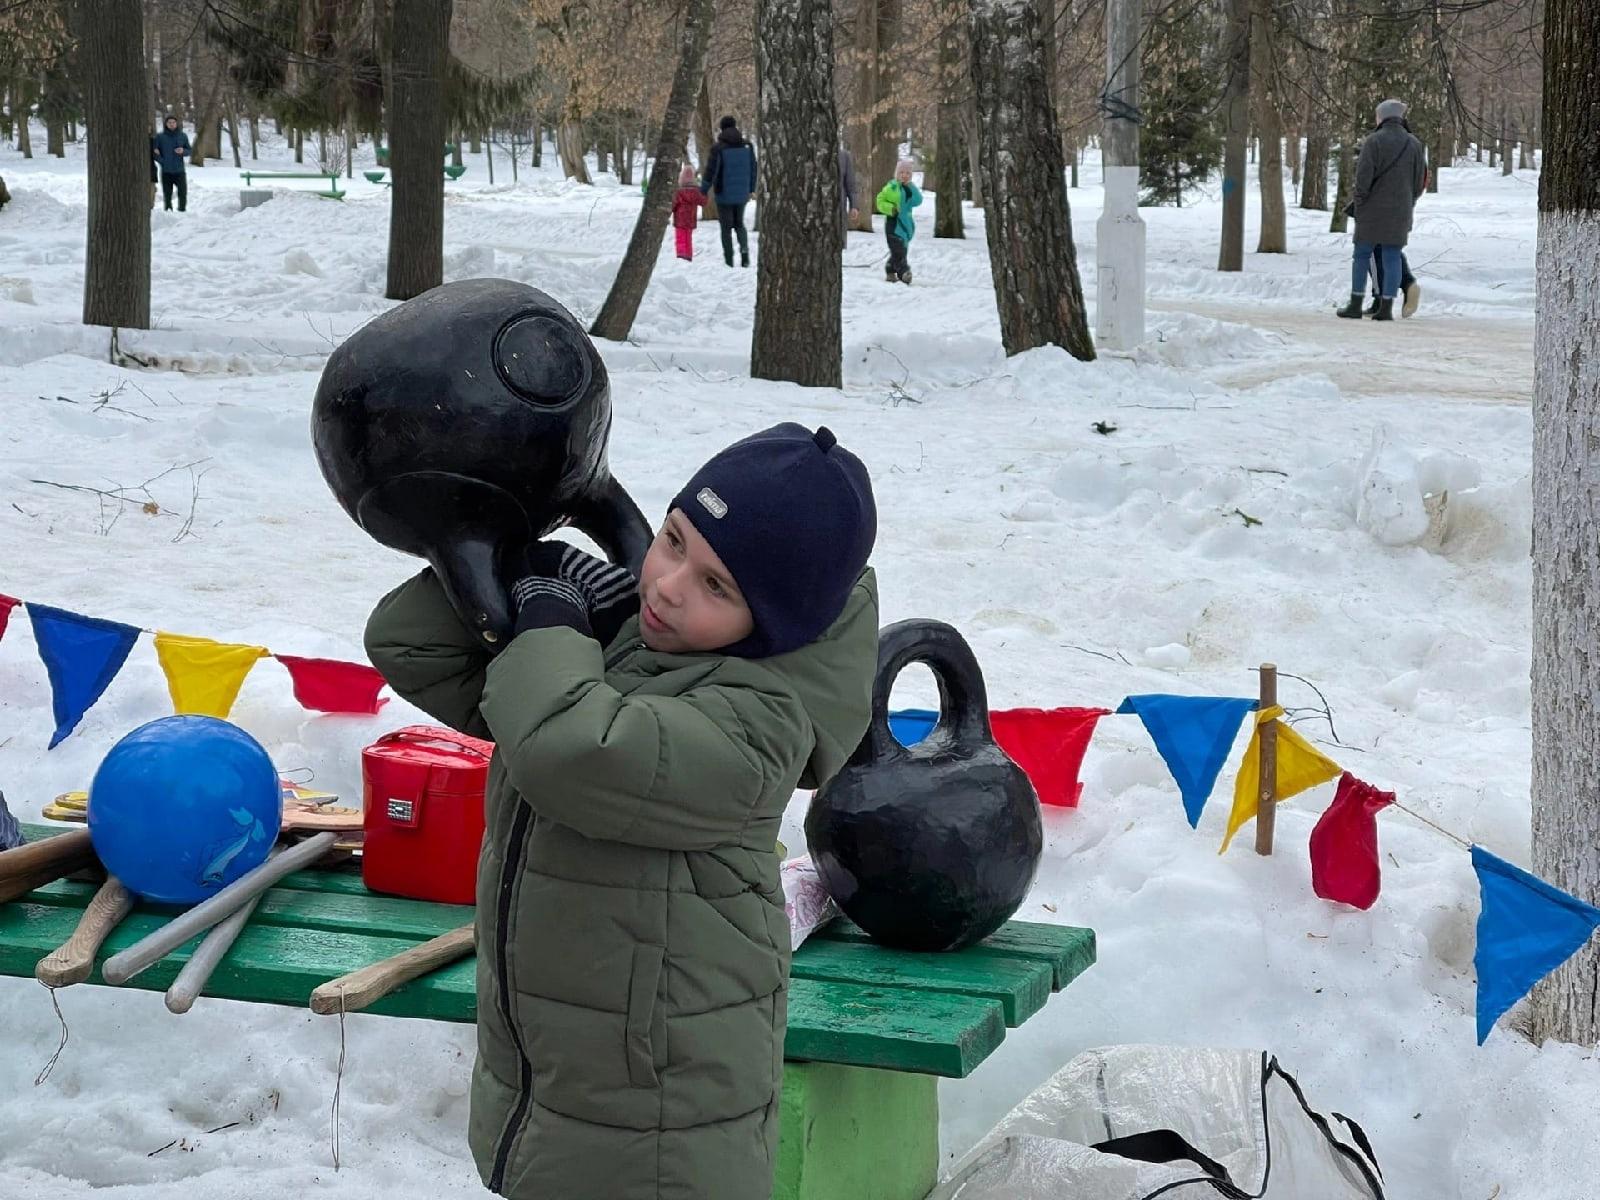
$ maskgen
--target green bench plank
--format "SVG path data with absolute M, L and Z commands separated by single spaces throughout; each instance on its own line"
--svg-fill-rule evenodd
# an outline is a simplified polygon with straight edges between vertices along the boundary
M 264 894 L 252 919 L 254 923 L 283 927 L 401 938 L 417 943 L 473 922 L 473 907 L 428 903 L 365 893 L 358 895 L 333 895 L 278 886 Z M 63 879 L 29 893 L 29 902 L 82 910 L 96 890 L 95 884 Z M 171 918 L 183 909 L 141 901 L 138 910 Z
M 1011 921 L 973 948 L 956 953 L 966 955 L 978 948 L 1000 952 L 1007 957 L 1035 961 L 1048 965 L 1052 972 L 1052 990 L 1059 991 L 1096 962 L 1096 947 L 1094 930 L 1086 928 Z M 868 934 L 844 918 L 840 918 L 816 932 L 812 939 L 860 944 L 872 942 Z
M 821 940 L 809 939 L 794 955 L 791 972 L 795 978 L 855 983 L 925 992 L 973 996 L 1000 1002 L 1007 1027 L 1015 1028 L 1044 1007 L 1052 991 L 1052 969 L 1043 962 L 1008 956 L 1004 952 L 980 946 L 957 954 L 917 953 L 840 940 Z
M 792 981 L 789 996 L 789 1022 L 785 1044 L 785 1058 L 893 1069 L 954 1078 L 964 1078 L 998 1046 L 1005 1036 L 1004 1012 L 998 1001 L 943 993 L 917 994 L 896 989 L 799 979 Z
M 247 926 L 206 984 L 206 996 L 306 1007 L 312 990 L 322 982 L 411 948 L 415 940 L 252 925 Z M 0 973 L 31 977 L 35 963 L 70 937 L 81 914 L 77 909 L 19 902 L 0 906 Z M 469 1022 L 475 1017 L 474 962 L 469 958 L 402 986 L 364 1012 Z M 164 916 L 135 912 L 118 925 L 103 946 L 90 982 L 103 983 L 98 967 L 109 957 L 165 925 Z M 132 979 L 127 986 L 164 992 L 200 942 L 198 936 Z

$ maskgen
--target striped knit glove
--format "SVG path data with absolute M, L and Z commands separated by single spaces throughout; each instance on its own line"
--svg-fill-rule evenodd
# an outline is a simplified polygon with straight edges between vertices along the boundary
M 538 541 L 527 549 L 517 578 L 509 591 L 517 614 L 516 631 L 565 625 L 608 645 L 628 618 L 638 611 L 637 580 L 626 568 L 613 565 L 560 541 Z

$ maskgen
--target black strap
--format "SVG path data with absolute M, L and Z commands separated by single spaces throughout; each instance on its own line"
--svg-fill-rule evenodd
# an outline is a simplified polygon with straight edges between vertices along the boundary
M 1170 1129 L 1156 1129 L 1107 1140 L 1091 1146 L 1094 1150 L 1138 1161 L 1160 1164 L 1183 1160 L 1192 1162 L 1214 1179 L 1231 1185 L 1231 1180 L 1226 1169 L 1187 1142 L 1180 1134 Z

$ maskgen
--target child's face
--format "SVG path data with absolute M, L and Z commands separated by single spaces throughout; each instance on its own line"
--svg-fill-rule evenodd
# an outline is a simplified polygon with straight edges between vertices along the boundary
M 640 577 L 640 626 L 643 642 L 652 650 L 669 653 L 701 653 L 716 650 L 745 638 L 753 631 L 753 617 L 734 580 L 712 548 L 679 509 L 671 510 L 646 556 Z
M 903 184 L 911 183 L 913 171 L 909 165 L 901 164 L 896 171 L 896 179 Z

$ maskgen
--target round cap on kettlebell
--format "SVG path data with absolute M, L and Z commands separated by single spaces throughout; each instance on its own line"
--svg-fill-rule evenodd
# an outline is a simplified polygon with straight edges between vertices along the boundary
M 592 372 L 586 345 L 580 333 L 568 324 L 550 315 L 534 314 L 515 319 L 502 328 L 495 340 L 493 354 L 496 370 L 506 385 L 520 397 L 537 404 L 549 406 L 562 405 L 588 387 Z

